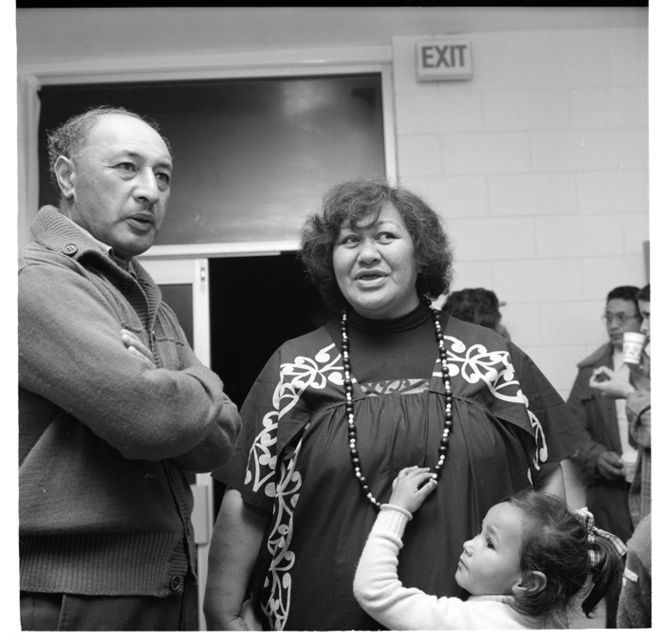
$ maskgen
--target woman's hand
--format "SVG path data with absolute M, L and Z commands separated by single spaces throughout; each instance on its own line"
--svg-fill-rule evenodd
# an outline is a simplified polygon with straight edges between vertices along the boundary
M 261 624 L 256 615 L 254 609 L 252 600 L 246 600 L 243 604 L 241 614 L 242 619 L 246 625 L 248 630 L 255 631 L 262 631 L 263 629 Z
M 598 391 L 604 396 L 613 399 L 626 398 L 634 391 L 634 387 L 630 383 L 618 378 L 612 370 L 604 366 L 599 366 L 593 373 L 589 381 L 589 387 Z
M 398 506 L 412 513 L 416 511 L 422 504 L 425 499 L 437 486 L 437 480 L 433 478 L 434 474 L 428 468 L 413 466 L 402 469 L 392 484 L 392 493 L 388 504 Z
M 243 500 L 239 491 L 229 488 L 224 495 L 210 542 L 208 561 L 208 574 L 203 605 L 207 630 L 252 630 L 261 628 L 254 614 L 252 605 L 245 602 L 246 591 L 257 559 L 269 519 L 251 509 Z
M 240 631 L 263 631 L 262 625 L 256 616 L 253 606 L 252 600 L 248 599 L 242 605 L 240 615 L 232 617 L 227 617 L 219 624 L 213 630 Z

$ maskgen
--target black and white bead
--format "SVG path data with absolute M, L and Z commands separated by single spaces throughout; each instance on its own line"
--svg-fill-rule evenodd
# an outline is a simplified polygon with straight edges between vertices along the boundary
M 356 477 L 364 494 L 376 509 L 380 509 L 380 504 L 371 492 L 367 479 L 362 473 L 360 456 L 357 446 L 357 429 L 355 425 L 352 379 L 350 361 L 350 348 L 348 332 L 348 312 L 343 310 L 341 320 L 341 351 L 343 367 L 343 382 L 346 401 L 345 408 L 348 425 L 348 434 L 351 462 Z M 435 466 L 432 478 L 439 480 L 441 471 L 446 457 L 449 445 L 449 435 L 452 429 L 452 398 L 450 373 L 442 328 L 440 322 L 439 311 L 433 307 L 429 298 L 425 296 L 423 299 L 431 309 L 433 315 L 443 379 L 445 404 L 444 423 L 440 444 L 438 450 L 438 460 Z

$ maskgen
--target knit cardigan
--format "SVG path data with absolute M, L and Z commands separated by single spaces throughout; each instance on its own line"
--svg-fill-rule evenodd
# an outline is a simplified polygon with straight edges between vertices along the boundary
M 98 595 L 165 595 L 182 592 L 185 574 L 195 571 L 196 548 L 190 517 L 194 499 L 184 471 L 203 472 L 221 467 L 230 457 L 241 422 L 235 406 L 224 393 L 221 381 L 194 356 L 172 310 L 162 301 L 159 288 L 135 259 L 123 270 L 98 244 L 53 207 L 42 208 L 31 229 L 36 241 L 25 248 L 19 267 L 19 515 L 21 590 Z M 133 332 L 151 349 L 155 370 L 132 355 L 121 342 L 122 328 Z
M 397 578 L 398 551 L 403 547 L 402 538 L 408 519 L 404 513 L 384 506 L 379 513 L 365 546 L 359 562 L 354 581 L 354 594 L 363 609 L 372 617 L 390 630 L 482 630 L 560 628 L 560 622 L 551 621 L 545 626 L 517 612 L 513 607 L 513 596 L 472 596 L 466 601 L 453 597 L 435 597 L 415 588 L 405 588 Z

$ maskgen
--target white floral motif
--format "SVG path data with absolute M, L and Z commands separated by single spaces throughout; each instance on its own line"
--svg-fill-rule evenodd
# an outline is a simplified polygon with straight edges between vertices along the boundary
M 264 583 L 266 590 L 262 606 L 274 630 L 282 630 L 287 620 L 290 606 L 291 577 L 289 572 L 295 561 L 295 555 L 289 548 L 293 533 L 293 513 L 298 500 L 302 481 L 296 466 L 301 444 L 301 437 L 291 455 L 284 458 L 280 464 L 280 472 L 276 472 L 277 458 L 276 449 L 278 421 L 293 408 L 307 388 L 324 389 L 328 382 L 339 386 L 343 384 L 341 357 L 333 343 L 318 352 L 313 358 L 297 356 L 292 363 L 281 363 L 280 368 L 280 378 L 272 397 L 273 408 L 263 418 L 263 430 L 256 436 L 250 452 L 246 473 L 245 484 L 251 483 L 253 492 L 263 488 L 266 495 L 275 499 L 273 526 L 267 540 L 267 547 L 271 561 Z M 332 350 L 337 355 L 332 359 Z
M 483 344 L 476 344 L 466 347 L 465 343 L 456 337 L 445 335 L 448 358 L 448 364 L 451 378 L 460 374 L 466 381 L 473 384 L 483 380 L 490 392 L 497 398 L 508 402 L 524 404 L 532 427 L 534 431 L 537 448 L 536 456 L 533 460 L 533 464 L 536 469 L 540 469 L 540 462 L 548 460 L 548 450 L 543 429 L 539 420 L 528 408 L 529 404 L 528 399 L 521 389 L 521 384 L 516 378 L 509 351 L 488 351 Z
M 330 352 L 337 349 L 333 343 L 318 352 L 314 358 L 297 356 L 292 363 L 281 363 L 280 368 L 280 378 L 272 396 L 273 409 L 263 416 L 263 430 L 255 437 L 248 460 L 254 464 L 248 464 L 245 479 L 245 485 L 252 482 L 252 490 L 256 491 L 265 486 L 267 496 L 274 497 L 276 493 L 274 479 L 276 463 L 276 455 L 273 450 L 277 440 L 278 421 L 296 405 L 304 391 L 309 387 L 316 389 L 324 389 L 328 380 L 337 385 L 342 385 L 343 381 L 342 374 L 341 357 L 338 353 L 332 361 Z
M 295 468 L 301 445 L 299 441 L 293 454 L 282 461 L 280 466 L 279 483 L 276 490 L 275 514 L 274 525 L 268 537 L 266 546 L 270 556 L 270 565 L 264 581 L 264 586 L 267 590 L 262 607 L 269 620 L 273 630 L 283 630 L 287 619 L 290 605 L 291 577 L 289 572 L 295 561 L 295 554 L 288 549 L 292 538 L 293 530 L 293 512 L 299 497 L 298 491 L 301 486 L 301 476 Z

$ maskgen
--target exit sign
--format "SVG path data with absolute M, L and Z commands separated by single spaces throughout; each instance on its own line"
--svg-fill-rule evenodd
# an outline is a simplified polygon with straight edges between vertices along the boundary
M 417 81 L 432 81 L 465 80 L 472 78 L 472 64 L 470 39 L 444 38 L 425 41 L 421 41 L 416 44 L 417 68 Z

